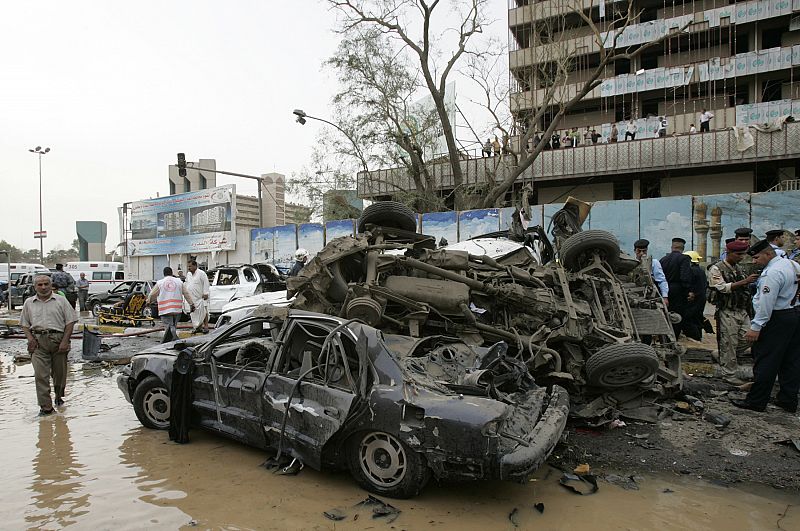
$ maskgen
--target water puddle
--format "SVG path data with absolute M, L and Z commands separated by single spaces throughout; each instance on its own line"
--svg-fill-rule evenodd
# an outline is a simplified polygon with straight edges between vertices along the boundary
M 800 497 L 768 488 L 734 489 L 674 476 L 646 476 L 638 482 L 639 490 L 626 490 L 600 480 L 598 493 L 579 497 L 558 484 L 560 473 L 546 467 L 527 485 L 496 482 L 431 485 L 417 498 L 410 500 L 386 500 L 402 512 L 393 523 L 373 518 L 369 510 L 353 507 L 368 496 L 344 473 L 319 473 L 306 468 L 296 477 L 276 476 L 259 466 L 264 460 L 264 453 L 195 429 L 187 446 L 170 443 L 165 433 L 141 428 L 130 406 L 121 395 L 112 372 L 78 364 L 70 366 L 67 403 L 56 415 L 38 419 L 31 364 L 15 365 L 9 356 L 3 354 L 0 358 L 0 436 L 4 442 L 0 458 L 4 478 L 0 509 L 4 529 L 56 529 L 71 525 L 99 529 L 165 528 L 282 529 L 426 529 L 430 528 L 487 529 L 653 529 L 664 530 L 725 529 L 800 529 Z M 333 522 L 322 514 L 333 509 L 345 519 Z M 543 503 L 543 513 L 533 507 Z

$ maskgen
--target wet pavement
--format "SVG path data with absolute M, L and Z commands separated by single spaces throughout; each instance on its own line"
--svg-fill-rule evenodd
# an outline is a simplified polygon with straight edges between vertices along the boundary
M 202 529 L 416 529 L 439 528 L 480 529 L 572 529 L 580 527 L 610 529 L 800 529 L 800 499 L 797 494 L 764 487 L 727 488 L 691 478 L 668 475 L 638 477 L 638 490 L 627 490 L 601 481 L 598 494 L 578 497 L 557 484 L 561 473 L 547 466 L 529 484 L 493 483 L 432 484 L 414 500 L 385 500 L 402 511 L 394 522 L 371 518 L 370 511 L 352 507 L 367 496 L 346 473 L 320 473 L 306 468 L 296 477 L 276 476 L 259 466 L 265 459 L 265 453 L 208 433 L 193 429 L 189 445 L 169 443 L 167 433 L 144 429 L 117 388 L 114 369 L 79 363 L 71 364 L 65 405 L 53 416 L 38 418 L 31 364 L 15 364 L 9 353 L 0 354 L 0 436 L 3 442 L 0 463 L 4 476 L 0 510 L 2 529 L 56 529 L 68 526 L 97 529 L 123 529 L 196 527 Z M 346 520 L 333 522 L 322 513 L 338 507 Z M 16 350 L 20 344 L 0 339 L 0 351 Z M 533 508 L 536 503 L 544 504 L 543 514 Z M 73 341 L 73 352 L 80 348 L 80 342 Z

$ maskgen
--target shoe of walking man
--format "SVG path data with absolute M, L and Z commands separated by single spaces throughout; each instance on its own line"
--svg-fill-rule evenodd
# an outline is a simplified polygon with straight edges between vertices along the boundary
M 23 305 L 20 322 L 28 342 L 28 352 L 31 353 L 36 385 L 37 399 L 41 416 L 54 413 L 50 382 L 52 377 L 55 397 L 55 405 L 61 406 L 64 402 L 67 372 L 67 356 L 70 349 L 70 340 L 73 329 L 78 317 L 74 309 L 65 298 L 54 294 L 50 278 L 45 275 L 37 275 L 34 280 L 36 296 L 28 298 Z
M 195 311 L 195 306 L 193 298 L 182 281 L 174 276 L 172 268 L 168 266 L 163 269 L 164 278 L 158 281 L 148 296 L 147 305 L 151 304 L 153 300 L 157 300 L 158 312 L 165 329 L 162 344 L 178 339 L 177 324 L 183 312 L 183 299 L 185 298 L 189 305 L 191 313 Z

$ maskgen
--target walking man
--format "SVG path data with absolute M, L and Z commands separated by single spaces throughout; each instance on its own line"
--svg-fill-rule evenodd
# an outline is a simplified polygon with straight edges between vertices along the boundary
M 800 388 L 800 309 L 797 305 L 798 299 L 798 279 L 800 267 L 792 261 L 779 258 L 767 240 L 761 240 L 747 250 L 757 265 L 764 267 L 758 281 L 757 290 L 753 300 L 755 314 L 745 338 L 752 344 L 754 383 L 744 400 L 730 400 L 735 406 L 756 411 L 765 411 L 777 376 L 780 387 L 775 404 L 790 413 L 796 413 Z
M 748 286 L 759 278 L 758 274 L 746 275 L 740 264 L 748 248 L 746 242 L 734 240 L 726 245 L 727 254 L 724 260 L 720 260 L 709 268 L 710 288 L 709 301 L 717 307 L 715 313 L 718 348 L 718 359 L 723 378 L 733 384 L 740 384 L 744 382 L 734 380 L 738 366 L 737 355 L 744 353 L 749 346 L 744 336 L 750 329 L 751 300 Z
M 86 302 L 88 297 L 89 289 L 90 284 L 86 277 L 85 273 L 81 272 L 80 277 L 75 283 L 77 289 L 78 295 L 79 307 L 81 312 L 87 311 Z
M 185 285 L 188 292 L 195 303 L 195 307 L 194 311 L 189 312 L 194 333 L 208 333 L 208 302 L 210 291 L 210 286 L 207 275 L 203 270 L 199 269 L 196 260 L 189 260 L 187 266 L 188 272 L 186 276 Z
M 782 248 L 785 242 L 784 239 L 784 229 L 774 229 L 766 232 L 766 240 L 773 249 L 778 257 L 784 258 L 787 256 L 785 251 Z
M 709 132 L 710 128 L 710 120 L 715 116 L 710 112 L 705 109 L 702 109 L 700 117 L 700 131 L 701 133 L 705 132 Z
M 649 240 L 645 239 L 640 239 L 633 243 L 636 258 L 648 268 L 661 296 L 668 306 L 669 286 L 661 264 L 658 260 L 653 260 L 648 254 Z
M 31 356 L 32 365 L 34 370 L 37 398 L 41 416 L 50 414 L 54 412 L 51 394 L 50 380 L 52 377 L 55 394 L 55 405 L 60 406 L 64 404 L 67 370 L 67 355 L 70 349 L 70 339 L 74 325 L 78 319 L 74 309 L 64 297 L 56 296 L 53 292 L 51 280 L 47 275 L 37 275 L 34 279 L 36 296 L 26 299 L 23 305 L 20 322 L 27 339 L 27 349 Z
M 195 312 L 195 304 L 186 287 L 180 279 L 174 276 L 172 268 L 168 266 L 163 269 L 164 278 L 158 281 L 148 296 L 147 301 L 148 305 L 157 299 L 158 312 L 166 331 L 161 343 L 166 343 L 178 339 L 177 330 L 177 325 L 183 310 L 183 297 L 187 301 L 191 312 Z
M 687 307 L 691 295 L 692 300 L 695 294 L 689 292 L 692 281 L 692 276 L 690 268 L 690 258 L 683 254 L 686 242 L 683 238 L 677 237 L 672 239 L 672 247 L 670 253 L 661 258 L 660 262 L 669 285 L 670 305 L 670 311 L 678 314 L 685 320 Z M 676 338 L 678 338 L 683 327 L 682 322 L 673 324 Z

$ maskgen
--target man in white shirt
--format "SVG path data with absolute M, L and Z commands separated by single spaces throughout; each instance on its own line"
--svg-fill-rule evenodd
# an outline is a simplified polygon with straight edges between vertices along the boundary
M 709 132 L 710 128 L 710 121 L 714 116 L 713 114 L 705 109 L 702 109 L 700 117 L 700 132 Z
M 635 121 L 632 118 L 626 126 L 625 140 L 627 141 L 630 137 L 630 140 L 635 140 L 636 134 L 638 130 L 638 127 Z
M 664 116 L 659 116 L 659 123 L 657 131 L 658 137 L 666 137 L 668 123 L 666 117 Z
M 781 248 L 785 245 L 784 234 L 784 229 L 774 229 L 772 230 L 766 231 L 766 240 L 773 249 L 778 257 L 782 258 L 786 258 L 787 256 L 786 252 Z
M 196 260 L 190 260 L 187 265 L 188 272 L 186 275 L 185 285 L 187 290 L 191 297 L 195 302 L 195 310 L 190 313 L 193 330 L 196 333 L 208 333 L 208 302 L 210 291 L 210 287 L 207 275 L 203 270 L 199 269 Z

